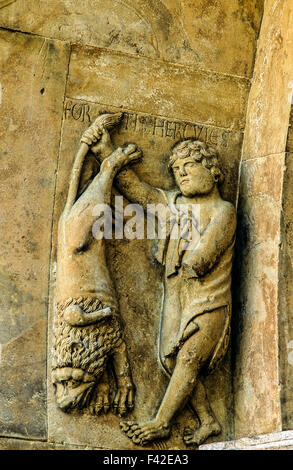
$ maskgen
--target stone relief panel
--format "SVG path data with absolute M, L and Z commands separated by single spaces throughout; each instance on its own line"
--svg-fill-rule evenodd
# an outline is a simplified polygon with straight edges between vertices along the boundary
M 251 77 L 254 55 L 263 8 L 263 0 L 248 2 L 241 0 L 223 0 L 219 3 L 208 0 L 98 0 L 87 0 L 81 3 L 74 0 L 50 1 L 38 0 L 15 1 L 3 0 L 0 4 L 0 26 L 42 35 L 48 37 L 134 54 L 184 64 L 195 65 L 201 68 L 234 75 Z
M 103 357 L 104 364 L 108 364 L 108 378 L 101 377 L 102 390 L 106 390 L 106 394 L 98 392 L 93 401 L 85 399 L 85 408 L 83 412 L 76 410 L 65 414 L 56 407 L 54 388 L 49 382 L 49 439 L 62 443 L 65 428 L 67 442 L 78 445 L 85 444 L 129 449 L 141 444 L 151 448 L 184 448 L 188 445 L 194 445 L 208 436 L 194 434 L 200 422 L 192 409 L 185 407 L 172 421 L 173 425 L 163 429 L 165 440 L 160 440 L 155 431 L 143 428 L 145 422 L 155 419 L 168 387 L 169 379 L 159 362 L 160 313 L 162 309 L 164 292 L 164 267 L 153 259 L 153 240 L 121 238 L 105 241 L 107 275 L 113 283 L 119 308 L 119 316 L 122 321 L 122 328 L 118 330 L 125 340 L 135 393 L 135 407 L 123 421 L 112 412 L 106 414 L 102 411 L 115 411 L 116 374 L 112 367 L 111 351 Z M 113 150 L 131 143 L 143 153 L 138 162 L 131 165 L 139 179 L 148 185 L 173 193 L 176 188 L 175 181 L 168 169 L 168 164 L 171 150 L 178 141 L 199 140 L 205 145 L 217 148 L 226 182 L 220 187 L 223 198 L 234 202 L 236 194 L 238 165 L 242 135 L 239 124 L 243 118 L 241 104 L 244 88 L 237 84 L 238 98 L 234 96 L 235 104 L 235 120 L 238 124 L 238 131 L 232 120 L 230 127 L 223 126 L 226 117 L 215 111 L 212 118 L 219 126 L 196 121 L 196 112 L 192 121 L 182 119 L 188 112 L 178 88 L 177 117 L 166 117 L 148 112 L 153 107 L 159 106 L 154 102 L 154 92 L 146 96 L 140 90 L 133 78 L 128 87 L 137 86 L 137 111 L 126 106 L 127 102 L 132 103 L 132 96 L 123 98 L 125 82 L 116 80 L 111 99 L 108 85 L 103 87 L 103 80 L 111 76 L 111 70 L 84 66 L 83 58 L 73 53 L 65 104 L 54 219 L 53 261 L 57 259 L 58 232 L 58 222 L 66 204 L 70 174 L 74 165 L 74 150 L 79 148 L 82 134 L 89 140 L 89 135 L 83 134 L 97 117 L 106 113 L 121 114 L 120 122 L 110 133 Z M 223 431 L 220 439 L 231 434 L 231 381 L 228 355 L 220 367 L 212 374 L 204 378 L 210 404 L 219 422 Z M 108 305 L 100 304 L 86 311 L 82 298 L 80 305 L 62 305 L 63 313 L 69 306 L 68 317 L 74 328 L 71 317 L 83 322 L 92 315 L 107 315 Z M 100 163 L 91 151 L 86 155 L 82 173 L 83 186 L 97 174 Z M 51 310 L 59 295 L 59 280 L 55 289 L 55 274 L 56 264 L 53 264 Z M 113 106 L 120 89 L 125 105 Z M 167 102 L 174 90 L 166 90 L 164 98 L 162 108 L 167 108 Z M 211 434 L 217 434 L 221 431 L 216 422 L 211 424 L 214 428 Z M 54 357 L 54 338 L 50 329 L 50 343 Z M 66 371 L 65 380 L 73 380 L 72 371 Z M 211 109 L 214 98 L 210 96 L 207 107 Z M 132 202 L 129 193 L 123 204 Z M 77 80 L 76 72 L 78 61 L 80 74 Z M 114 181 L 114 193 L 120 189 Z M 151 432 L 151 438 L 146 438 L 144 432 Z M 82 70 L 89 70 L 81 80 Z M 59 402 L 62 408 L 62 387 Z M 206 110 L 206 122 L 211 118 Z M 129 410 L 124 406 L 121 414 Z M 94 91 L 94 80 L 98 91 Z M 106 60 L 111 65 L 111 57 Z M 103 104 L 98 103 L 98 95 Z M 53 373 L 53 381 L 58 385 Z M 125 434 L 120 431 L 120 423 Z M 92 328 L 85 324 L 83 328 Z M 204 113 L 203 106 L 199 113 Z M 204 396 L 203 388 L 200 395 Z
M 54 309 L 59 297 L 59 263 L 57 263 L 58 223 L 65 207 L 76 153 L 80 146 L 80 138 L 101 114 L 121 113 L 121 118 L 117 126 L 110 130 L 112 150 L 132 144 L 141 151 L 141 158 L 135 163 L 125 165 L 129 172 L 133 168 L 138 178 L 145 184 L 165 192 L 176 192 L 176 183 L 168 168 L 172 148 L 180 141 L 198 140 L 216 149 L 225 180 L 221 187 L 221 197 L 229 203 L 235 203 L 242 133 L 248 89 L 248 81 L 238 78 L 212 77 L 203 72 L 190 70 L 186 73 L 178 66 L 165 64 L 142 58 L 134 59 L 128 55 L 121 56 L 96 49 L 73 46 L 71 56 L 64 109 L 54 213 L 50 308 L 48 390 L 48 422 L 49 439 L 54 442 L 112 448 L 133 449 L 140 443 L 150 448 L 185 448 L 196 443 L 191 434 L 183 440 L 185 428 L 196 430 L 199 420 L 191 408 L 186 406 L 174 417 L 166 439 L 144 440 L 141 434 L 139 443 L 130 439 L 133 430 L 124 428 L 122 433 L 119 425 L 122 421 L 140 424 L 155 419 L 162 403 L 170 380 L 161 366 L 159 358 L 159 336 L 164 293 L 165 267 L 153 257 L 154 240 L 124 237 L 105 239 L 106 266 L 108 275 L 114 287 L 121 325 L 118 330 L 125 341 L 128 360 L 135 392 L 134 409 L 129 409 L 126 417 L 122 418 L 113 413 L 117 383 L 111 350 L 101 357 L 108 375 L 108 389 L 103 375 L 98 381 L 109 394 L 109 405 L 94 410 L 98 415 L 92 414 L 94 404 L 87 400 L 82 411 L 73 406 L 72 412 L 64 413 L 56 403 L 56 376 L 51 383 L 51 372 L 54 367 Z M 210 405 L 223 430 L 220 439 L 230 438 L 232 429 L 232 401 L 229 353 L 220 367 L 203 379 Z M 81 174 L 81 185 L 85 187 L 98 173 L 101 162 L 91 149 L 86 155 Z M 136 200 L 117 187 L 117 179 L 112 174 L 113 187 L 111 208 L 115 208 L 114 195 L 124 195 L 123 207 Z M 75 303 L 75 315 L 83 321 L 92 312 Z M 98 315 L 112 306 L 102 302 L 91 309 Z M 126 223 L 133 214 L 124 212 Z M 73 380 L 72 371 L 64 380 Z M 62 405 L 62 386 L 59 401 Z M 70 306 L 62 305 L 63 312 Z M 90 324 L 81 328 L 91 328 Z M 117 225 L 116 217 L 113 226 Z

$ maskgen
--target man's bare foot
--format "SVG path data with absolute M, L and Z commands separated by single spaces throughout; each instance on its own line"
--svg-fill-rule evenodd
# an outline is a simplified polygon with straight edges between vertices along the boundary
M 220 424 L 214 420 L 209 423 L 205 423 L 201 425 L 198 429 L 194 430 L 187 428 L 185 429 L 183 439 L 186 445 L 196 445 L 198 446 L 204 443 L 209 437 L 216 436 L 220 434 L 222 430 Z
M 170 426 L 165 424 L 159 423 L 154 420 L 149 422 L 144 423 L 140 423 L 132 421 L 125 421 L 120 423 L 120 426 L 123 432 L 137 445 L 145 445 L 149 442 L 158 439 L 168 438 L 170 434 Z

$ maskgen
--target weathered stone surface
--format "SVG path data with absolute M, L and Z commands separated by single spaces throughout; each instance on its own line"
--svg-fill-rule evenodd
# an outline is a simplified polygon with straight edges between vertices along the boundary
M 152 114 L 189 121 L 194 121 L 195 114 L 197 122 L 225 128 L 234 128 L 238 130 L 244 127 L 247 98 L 250 84 L 247 80 L 184 68 L 180 66 L 152 60 L 114 53 L 94 48 L 82 48 L 78 46 L 73 46 L 71 58 L 67 91 L 68 97 L 86 101 L 91 101 Z
M 293 81 L 292 84 L 292 101 L 290 117 L 288 130 L 287 143 L 286 151 L 292 153 L 293 153 Z
M 241 169 L 241 178 L 239 191 L 238 246 L 237 262 L 234 281 L 235 303 L 234 331 L 237 338 L 235 346 L 234 398 L 235 410 L 235 436 L 248 436 L 281 430 L 281 418 L 278 369 L 278 275 L 279 265 L 280 219 L 284 163 L 284 154 L 279 155 L 243 162 Z
M 293 279 L 293 195 L 292 191 L 293 177 L 293 154 L 289 152 L 286 156 L 286 169 L 284 173 L 284 181 L 282 197 L 281 230 L 280 260 L 279 269 L 279 373 L 282 415 L 283 429 L 292 429 L 293 425 L 293 325 L 292 311 L 293 305 L 293 291 L 292 287 Z
M 218 443 L 204 445 L 200 446 L 200 450 L 293 450 L 293 431 L 284 432 L 268 434 L 239 439 L 237 440 Z
M 293 63 L 292 48 L 293 32 L 292 28 L 293 6 L 291 1 L 286 2 L 269 0 L 265 4 L 264 15 L 260 35 L 253 81 L 249 99 L 243 147 L 243 160 L 251 160 L 250 164 L 244 162 L 241 168 L 240 205 L 241 216 L 239 257 L 244 268 L 241 277 L 244 288 L 241 296 L 239 323 L 240 337 L 239 349 L 235 361 L 236 370 L 240 371 L 240 376 L 236 375 L 237 391 L 245 376 L 251 387 L 243 387 L 242 392 L 236 394 L 236 429 L 239 436 L 279 430 L 281 426 L 287 430 L 292 422 L 291 406 L 292 368 L 289 361 L 290 355 L 290 344 L 292 332 L 290 306 L 291 299 L 290 290 L 292 275 L 292 268 L 290 260 L 291 212 L 290 184 L 292 171 L 290 155 L 284 156 L 291 146 L 291 132 L 289 119 L 292 101 L 292 69 Z M 258 385 L 254 385 L 253 373 L 248 377 L 248 370 L 259 370 L 249 362 L 241 371 L 242 365 L 237 361 L 239 357 L 251 356 L 254 347 L 261 352 L 253 338 L 258 338 L 258 345 L 262 344 L 263 352 L 260 357 L 267 379 L 258 381 L 262 385 L 271 379 L 271 386 L 264 386 L 266 400 L 272 404 L 275 403 L 271 421 L 260 418 L 251 423 L 245 414 L 249 416 L 251 408 L 250 402 L 254 402 L 253 409 L 261 407 L 260 390 Z M 263 341 L 261 331 L 262 327 L 257 318 L 261 319 L 266 310 L 266 333 Z M 251 171 L 256 171 L 254 180 L 247 177 L 248 167 Z M 270 344 L 274 346 L 270 355 L 267 351 Z M 256 168 L 260 168 L 263 173 L 262 177 Z M 256 161 L 263 158 L 263 164 Z M 263 182 L 267 182 L 267 187 L 263 187 Z M 257 266 L 256 274 L 251 275 Z M 267 306 L 262 305 L 265 299 Z M 258 312 L 257 317 L 252 312 Z
M 166 165 L 171 146 L 180 139 L 195 137 L 211 144 L 220 152 L 226 179 L 221 191 L 225 199 L 236 202 L 240 152 L 254 52 L 263 1 L 248 2 L 238 0 L 205 1 L 165 0 L 158 1 L 126 0 L 72 2 L 3 0 L 0 4 L 0 25 L 77 43 L 73 48 L 69 70 L 67 45 L 58 41 L 0 30 L 1 58 L 5 66 L 1 79 L 2 101 L 3 166 L 1 187 L 3 194 L 3 223 L 8 229 L 1 240 L 3 294 L 1 298 L 0 434 L 37 440 L 0 440 L 0 447 L 58 449 L 83 447 L 137 449 L 119 430 L 119 419 L 112 414 L 98 417 L 79 413 L 67 415 L 57 409 L 49 375 L 49 438 L 57 444 L 39 441 L 46 438 L 45 374 L 46 360 L 46 320 L 53 199 L 54 204 L 49 341 L 49 371 L 52 351 L 52 314 L 55 284 L 57 222 L 64 205 L 71 167 L 81 134 L 101 111 L 123 112 L 123 121 L 114 143 L 136 142 L 143 150 L 144 160 L 136 165 L 138 175 L 150 184 L 167 190 L 175 187 Z M 250 99 L 241 173 L 239 215 L 239 251 L 236 269 L 234 318 L 236 350 L 232 352 L 235 367 L 234 398 L 229 355 L 220 369 L 205 379 L 211 404 L 224 429 L 219 441 L 232 437 L 234 399 L 236 436 L 242 436 L 279 430 L 292 427 L 292 323 L 290 317 L 292 271 L 291 260 L 291 193 L 292 155 L 283 153 L 291 151 L 292 131 L 287 136 L 292 86 L 292 64 L 292 3 L 267 0 L 253 87 Z M 155 416 L 168 381 L 157 365 L 159 320 L 162 298 L 162 272 L 151 260 L 152 243 L 139 240 L 108 242 L 108 265 L 117 289 L 136 392 L 136 410 L 129 416 L 143 421 Z M 197 423 L 188 410 L 176 420 L 170 440 L 154 444 L 149 448 L 184 448 L 182 437 L 184 427 Z M 69 77 L 65 102 L 56 196 L 54 190 L 65 83 L 68 69 Z M 278 448 L 276 442 L 284 437 L 283 447 L 291 447 L 291 436 L 264 438 L 263 448 Z M 287 168 L 282 198 L 283 173 L 286 164 Z M 253 442 L 249 440 L 241 446 L 248 448 Z
M 0 431 L 2 435 L 11 436 L 22 436 L 34 438 L 44 438 L 46 435 L 46 424 L 47 420 L 46 411 L 46 331 L 47 323 L 45 318 L 42 318 L 15 338 L 2 346 L 0 371 L 1 375 L 0 390 L 0 406 L 1 412 Z
M 291 53 L 293 46 L 293 5 L 291 1 L 276 0 L 270 0 L 265 3 L 264 19 L 262 24 L 252 86 L 249 99 L 247 119 L 243 149 L 243 158 L 248 159 L 280 153 L 286 150 L 289 117 L 291 105 L 292 91 L 292 79 L 293 57 Z
M 84 445 L 83 447 L 57 444 L 51 442 L 34 440 L 29 440 L 8 438 L 4 438 L 0 437 L 0 451 L 11 450 L 70 450 L 97 450 Z
M 203 0 L 133 0 L 88 0 L 78 3 L 74 0 L 59 1 L 16 0 L 12 1 L 2 1 L 0 5 L 0 26 L 11 28 L 62 40 L 108 48 L 116 50 L 184 64 L 191 64 L 201 68 L 241 76 L 251 77 L 257 37 L 263 9 L 263 0 L 248 2 L 241 0 L 223 0 L 219 2 Z
M 0 31 L 2 101 L 0 106 L 1 118 L 0 126 L 1 144 L 1 222 L 3 229 L 0 243 L 1 261 L 0 342 L 2 346 L 2 358 L 0 368 L 0 434 L 5 435 L 15 435 L 42 438 L 46 435 L 45 383 L 46 379 L 46 320 L 48 300 L 48 283 L 50 248 L 50 235 L 56 171 L 66 73 L 69 51 L 65 44 L 17 33 Z

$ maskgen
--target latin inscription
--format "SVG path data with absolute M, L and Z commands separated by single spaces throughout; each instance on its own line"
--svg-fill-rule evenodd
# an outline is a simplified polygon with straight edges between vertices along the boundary
M 75 103 L 69 99 L 66 103 L 65 108 L 65 118 L 68 119 L 72 119 L 78 121 L 90 123 L 91 122 L 90 111 L 90 105 L 86 103 L 79 103 L 81 102 Z
M 135 113 L 124 112 L 124 120 L 123 118 L 121 129 L 131 130 L 131 131 L 153 136 L 175 140 L 181 140 L 191 138 L 202 140 L 210 143 L 216 146 L 221 138 L 222 140 L 222 145 L 227 146 L 227 135 L 230 133 L 217 128 L 204 126 L 199 124 L 181 121 L 171 120 L 164 118 L 148 115 L 142 115 Z
M 147 114 L 123 111 L 123 118 L 118 132 L 129 131 L 142 134 L 146 136 L 168 139 L 176 141 L 191 138 L 201 140 L 216 146 L 220 144 L 227 148 L 230 131 L 214 127 L 209 127 L 201 124 L 184 121 L 172 120 L 162 117 L 155 116 Z M 75 102 L 72 100 L 67 100 L 65 107 L 65 118 L 77 121 L 88 123 L 92 123 L 92 115 L 96 113 L 96 106 L 81 102 Z

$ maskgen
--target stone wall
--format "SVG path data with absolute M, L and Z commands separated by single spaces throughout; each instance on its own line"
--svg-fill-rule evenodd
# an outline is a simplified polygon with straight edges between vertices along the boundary
M 288 131 L 290 105 L 280 100 L 292 77 L 292 60 L 286 55 L 291 46 L 292 2 L 266 1 L 255 67 L 254 63 L 263 10 L 263 0 L 186 1 L 182 0 L 99 0 L 73 1 L 1 0 L 0 4 L 1 116 L 1 188 L 3 199 L 1 214 L 4 229 L 1 239 L 1 267 L 0 334 L 1 352 L 0 375 L 0 432 L 5 446 L 14 446 L 12 437 L 35 441 L 49 447 L 135 448 L 119 431 L 119 420 L 114 415 L 98 418 L 87 415 L 68 416 L 56 409 L 50 377 L 52 338 L 52 315 L 55 287 L 57 222 L 65 201 L 69 173 L 81 134 L 101 111 L 123 111 L 124 119 L 114 144 L 134 140 L 142 149 L 146 158 L 137 166 L 139 175 L 153 185 L 171 190 L 173 183 L 166 169 L 166 155 L 176 140 L 196 136 L 219 149 L 226 178 L 222 191 L 224 199 L 236 203 L 240 159 L 238 266 L 240 275 L 235 277 L 234 337 L 231 351 L 220 369 L 207 379 L 210 400 L 223 426 L 223 433 L 216 440 L 276 431 L 290 428 L 289 368 L 286 348 L 290 339 L 288 310 L 279 291 L 285 289 L 290 303 L 289 276 L 279 282 L 282 261 L 290 272 L 287 253 L 290 248 L 291 206 L 283 195 L 290 192 L 290 170 L 283 183 L 284 168 L 290 157 L 290 137 Z M 149 261 L 150 245 L 141 241 L 109 243 L 111 269 L 117 289 L 137 392 L 137 404 L 143 418 L 157 409 L 166 381 L 157 364 L 157 336 L 162 293 L 161 274 Z M 184 448 L 181 438 L 183 424 L 193 420 L 187 413 L 178 421 L 166 448 Z M 279 376 L 284 383 L 280 407 Z M 279 252 L 279 238 L 284 239 L 284 251 Z M 279 332 L 285 330 L 287 335 L 278 340 Z M 264 401 L 268 413 L 263 413 Z M 140 275 L 148 272 L 146 280 Z M 245 135 L 241 159 L 244 128 Z

